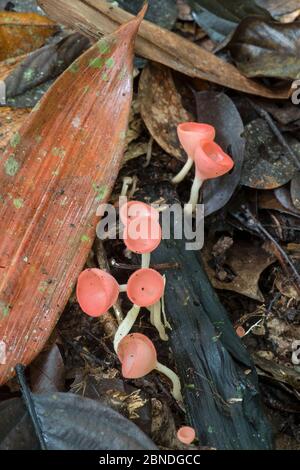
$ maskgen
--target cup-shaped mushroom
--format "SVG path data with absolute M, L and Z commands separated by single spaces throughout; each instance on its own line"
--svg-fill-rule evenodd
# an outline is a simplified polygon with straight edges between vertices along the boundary
M 132 303 L 137 305 L 140 307 L 148 307 L 155 304 L 162 297 L 164 290 L 164 279 L 162 275 L 154 269 L 148 268 L 143 268 L 134 272 L 130 277 L 127 284 L 127 294 Z
M 95 268 L 87 269 L 81 272 L 78 278 L 76 292 L 78 302 L 82 310 L 89 316 L 96 317 L 106 313 L 111 306 L 116 302 L 119 294 L 119 286 L 116 280 L 108 273 L 102 270 Z
M 157 360 L 157 354 L 153 342 L 146 336 L 139 333 L 134 333 L 124 337 L 119 343 L 117 353 L 122 366 L 122 374 L 125 378 L 134 379 L 140 378 L 146 375 L 156 368 Z
M 215 128 L 209 124 L 193 122 L 185 122 L 177 125 L 177 132 L 179 140 L 182 146 L 187 154 L 189 158 L 194 158 L 194 154 L 197 147 L 203 140 L 209 141 L 209 140 L 213 141 L 215 137 Z
M 177 436 L 178 440 L 185 444 L 189 445 L 190 444 L 194 441 L 196 435 L 195 432 L 194 428 L 188 426 L 184 426 L 180 428 L 179 428 L 177 432 Z
M 156 217 L 148 216 L 144 216 L 142 217 L 138 217 L 129 222 L 125 227 L 123 236 L 124 238 L 124 242 L 128 249 L 136 253 L 140 254 L 151 253 L 160 243 L 162 234 L 160 225 Z
M 148 217 L 146 216 L 152 217 L 158 221 L 159 219 L 159 212 L 152 206 L 140 201 L 130 201 L 125 203 L 120 207 L 119 214 L 120 218 L 122 222 L 125 226 L 134 219 L 141 217 Z
M 223 151 L 219 145 L 212 141 L 207 140 L 202 142 L 202 144 L 197 147 L 194 154 L 194 158 L 196 169 L 196 174 L 199 179 L 203 181 L 207 179 L 215 178 L 223 175 L 230 171 L 233 167 L 234 163 L 230 156 Z

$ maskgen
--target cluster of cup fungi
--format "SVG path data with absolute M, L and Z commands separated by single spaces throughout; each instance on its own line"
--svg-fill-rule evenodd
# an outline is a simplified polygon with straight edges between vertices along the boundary
M 133 306 L 119 325 L 114 338 L 114 349 L 121 363 L 123 377 L 129 379 L 135 379 L 143 377 L 152 371 L 156 370 L 168 377 L 172 384 L 172 394 L 177 402 L 182 403 L 181 387 L 179 378 L 177 374 L 157 360 L 157 354 L 154 344 L 145 334 L 130 332 L 137 318 L 141 308 L 147 308 L 150 313 L 150 321 L 157 330 L 161 340 L 168 340 L 162 318 L 162 309 L 165 284 L 165 278 L 157 271 L 149 267 L 151 252 L 157 248 L 161 240 L 162 235 L 159 220 L 159 211 L 151 206 L 139 201 L 129 201 L 120 206 L 119 215 L 124 226 L 123 239 L 128 250 L 141 255 L 141 267 L 130 276 L 126 285 L 119 285 L 115 278 L 107 272 L 96 268 L 86 269 L 79 275 L 77 285 L 77 299 L 83 312 L 92 317 L 98 317 L 105 314 L 116 302 L 120 293 L 126 293 Z M 178 175 L 172 179 L 174 184 L 181 182 L 195 164 L 195 176 L 191 191 L 189 203 L 185 207 L 186 212 L 194 212 L 198 200 L 200 188 L 204 180 L 220 176 L 231 170 L 233 166 L 233 160 L 214 142 L 215 134 L 215 128 L 207 124 L 189 122 L 178 125 L 177 131 L 180 142 L 187 154 L 188 158 L 186 163 Z M 177 436 L 180 441 L 189 445 L 195 438 L 195 430 L 187 425 L 178 429 Z

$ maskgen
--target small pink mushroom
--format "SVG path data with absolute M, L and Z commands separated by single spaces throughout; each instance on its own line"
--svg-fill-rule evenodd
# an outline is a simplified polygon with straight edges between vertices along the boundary
M 164 278 L 156 271 L 150 268 L 141 268 L 132 274 L 129 279 L 126 287 L 127 295 L 134 305 L 129 311 L 124 319 L 118 327 L 114 339 L 114 348 L 117 353 L 120 341 L 129 333 L 135 322 L 140 311 L 140 307 L 148 307 L 152 316 L 154 325 L 158 330 L 162 339 L 165 339 L 164 328 L 161 321 L 161 311 L 160 298 L 162 297 L 164 290 Z M 123 286 L 121 290 L 125 290 Z
M 179 428 L 177 432 L 177 437 L 179 441 L 183 443 L 188 445 L 192 443 L 194 440 L 196 435 L 195 432 L 194 428 L 188 426 L 184 426 L 180 428 Z
M 134 272 L 130 277 L 127 284 L 127 294 L 132 303 L 137 305 L 140 307 L 146 307 L 150 306 L 154 304 L 162 297 L 164 290 L 164 280 L 160 273 L 150 268 L 143 268 Z
M 161 240 L 162 234 L 160 225 L 156 217 L 148 216 L 134 218 L 126 225 L 123 234 L 124 242 L 128 249 L 134 252 L 142 255 L 142 262 L 141 266 L 144 268 L 149 267 L 150 261 L 150 253 L 156 249 Z
M 197 203 L 199 196 L 199 191 L 202 185 L 205 180 L 215 178 L 223 175 L 230 171 L 233 167 L 234 163 L 230 156 L 225 153 L 217 143 L 208 140 L 202 142 L 196 149 L 194 154 L 195 170 L 195 176 L 191 190 L 189 202 L 185 209 L 186 213 L 192 213 Z
M 186 122 L 178 125 L 177 130 L 178 138 L 188 157 L 187 161 L 181 171 L 173 178 L 172 182 L 177 183 L 181 182 L 189 172 L 193 164 L 194 158 L 194 154 L 197 147 L 201 144 L 203 140 L 209 140 L 213 141 L 215 137 L 215 131 L 214 127 L 208 124 L 203 123 L 191 122 Z
M 82 310 L 89 316 L 96 317 L 106 313 L 109 309 L 117 300 L 119 293 L 119 286 L 116 280 L 108 273 L 102 270 L 95 268 L 87 269 L 81 272 L 78 278 L 76 292 L 78 302 Z
M 181 402 L 182 401 L 180 381 L 177 375 L 171 370 L 157 361 L 157 355 L 155 347 L 151 340 L 145 335 L 138 333 L 134 333 L 124 337 L 120 342 L 117 351 L 118 356 L 122 366 L 122 374 L 125 378 L 134 379 L 143 377 L 155 369 L 168 377 L 172 382 L 173 386 L 172 393 L 175 399 Z
M 125 226 L 134 219 L 141 217 L 148 217 L 146 216 L 152 217 L 158 221 L 159 219 L 159 212 L 152 206 L 140 201 L 130 201 L 125 203 L 120 207 L 119 214 L 120 218 L 122 222 Z

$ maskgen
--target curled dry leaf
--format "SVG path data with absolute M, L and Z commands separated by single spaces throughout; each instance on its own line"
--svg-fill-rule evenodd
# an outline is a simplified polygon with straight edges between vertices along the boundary
M 21 55 L 32 51 L 42 46 L 48 38 L 57 32 L 58 28 L 50 19 L 35 13 L 0 12 L 0 42 L 1 46 L 0 51 L 0 60 L 3 60 L 12 57 Z
M 261 246 L 257 244 L 252 244 L 242 241 L 236 241 L 226 252 L 226 260 L 224 264 L 224 271 L 229 270 L 230 275 L 222 281 L 217 278 L 215 270 L 212 266 L 212 252 L 211 247 L 207 243 L 202 251 L 206 271 L 212 283 L 215 288 L 233 291 L 251 298 L 255 300 L 265 301 L 258 284 L 261 274 L 267 267 L 275 261 L 275 257 L 269 253 Z
M 228 46 L 232 56 L 239 69 L 248 77 L 273 77 L 292 80 L 299 78 L 300 68 L 300 33 L 299 22 L 284 24 L 272 21 L 265 21 L 265 19 L 258 17 L 250 17 L 243 20 L 236 29 Z
M 297 170 L 296 166 L 284 147 L 280 144 L 270 129 L 266 121 L 260 118 L 258 118 L 245 126 L 245 131 L 244 136 L 246 140 L 245 157 L 241 180 L 243 185 L 258 189 L 273 189 L 283 185 L 291 180 Z M 286 136 L 287 141 L 300 160 L 300 145 L 299 141 L 292 137 Z
M 136 53 L 145 58 L 158 62 L 191 77 L 195 77 L 248 93 L 273 98 L 287 98 L 290 94 L 290 86 L 282 90 L 271 89 L 255 81 L 248 79 L 232 65 L 225 62 L 213 54 L 178 35 L 147 21 L 143 21 L 136 42 Z M 133 17 L 128 13 L 114 5 L 103 0 L 71 0 L 38 0 L 39 4 L 50 17 L 95 39 L 99 38 L 99 33 L 106 34 L 111 32 L 116 25 L 128 20 Z
M 132 95 L 132 67 L 134 39 L 144 12 L 144 8 L 140 15 L 97 43 L 72 64 L 58 79 L 20 130 L 12 138 L 0 161 L 0 229 L 2 236 L 0 252 L 0 339 L 5 341 L 8 347 L 7 364 L 0 367 L 0 383 L 4 383 L 12 375 L 16 363 L 28 364 L 43 347 L 71 293 L 75 282 L 85 262 L 93 242 L 97 222 L 96 211 L 100 201 L 106 202 L 116 179 L 123 155 L 126 131 Z
M 48 80 L 56 77 L 60 74 L 84 51 L 88 48 L 90 43 L 87 38 L 77 33 L 73 33 L 65 37 L 58 42 L 43 47 L 33 52 L 22 61 L 22 63 L 11 72 L 5 79 L 6 89 L 6 98 L 12 98 L 25 92 L 30 89 L 35 87 Z
M 139 84 L 140 111 L 146 126 L 152 136 L 161 147 L 168 153 L 183 161 L 187 158 L 185 152 L 181 147 L 177 135 L 177 125 L 182 122 L 191 120 L 192 118 L 182 105 L 181 98 L 175 86 L 172 75 L 171 70 L 165 67 L 150 63 L 145 68 L 142 73 Z

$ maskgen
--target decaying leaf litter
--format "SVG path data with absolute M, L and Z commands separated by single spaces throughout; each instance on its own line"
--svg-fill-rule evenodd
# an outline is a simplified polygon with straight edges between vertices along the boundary
M 291 100 L 292 82 L 300 73 L 297 43 L 298 9 L 291 4 L 291 10 L 278 10 L 275 2 L 249 0 L 237 17 L 232 2 L 180 1 L 163 3 L 152 0 L 146 18 L 153 23 L 143 22 L 138 34 L 135 51 L 141 56 L 135 59 L 133 93 L 124 147 L 118 150 L 124 157 L 121 171 L 110 169 L 109 186 L 117 179 L 109 200 L 115 203 L 127 178 L 130 198 L 163 204 L 169 197 L 187 202 L 190 183 L 186 180 L 175 188 L 169 187 L 169 181 L 181 168 L 185 155 L 177 140 L 176 125 L 183 121 L 199 121 L 214 125 L 217 131 L 217 141 L 235 159 L 235 169 L 228 175 L 204 185 L 202 196 L 206 208 L 205 229 L 205 245 L 201 253 L 206 271 L 226 310 L 234 328 L 243 327 L 246 335 L 241 339 L 256 366 L 265 414 L 269 420 L 275 448 L 299 449 L 299 303 L 300 287 L 299 190 L 300 144 L 298 138 L 300 119 L 299 105 Z M 36 299 L 29 290 L 36 309 L 34 314 L 22 305 L 23 315 L 34 323 L 24 323 L 31 333 L 31 345 L 27 350 L 25 343 L 20 360 L 11 355 L 12 366 L 23 360 L 28 367 L 27 383 L 33 392 L 44 394 L 34 400 L 42 424 L 41 434 L 47 437 L 47 427 L 60 428 L 61 422 L 46 423 L 44 417 L 51 406 L 51 393 L 56 393 L 67 416 L 70 409 L 74 410 L 74 419 L 82 420 L 85 413 L 100 413 L 104 406 L 109 420 L 115 419 L 109 413 L 120 413 L 138 426 L 125 440 L 111 425 L 111 440 L 116 432 L 116 446 L 123 448 L 185 448 L 175 437 L 179 425 L 193 424 L 199 432 L 194 447 L 238 448 L 216 436 L 213 423 L 207 424 L 201 410 L 193 416 L 193 394 L 201 401 L 201 393 L 210 393 L 205 388 L 194 391 L 186 381 L 187 414 L 183 413 L 171 396 L 168 381 L 154 372 L 141 379 L 124 380 L 120 374 L 120 365 L 112 347 L 112 339 L 120 319 L 129 308 L 124 298 L 106 318 L 92 319 L 84 316 L 72 291 L 76 278 L 68 279 L 61 273 L 60 285 L 65 291 L 60 304 L 53 305 L 57 275 L 51 276 L 45 268 L 40 277 L 33 276 L 39 287 Z M 8 85 L 8 106 L 1 106 L 1 160 L 10 178 L 19 171 L 18 132 L 33 116 L 30 111 L 52 83 L 58 84 L 64 69 L 76 79 L 78 73 L 75 60 L 94 42 L 96 35 L 110 33 L 129 18 L 125 11 L 106 7 L 104 2 L 59 1 L 45 0 L 40 2 L 49 19 L 34 2 L 0 2 L 2 21 L 0 27 L 1 50 L 0 77 Z M 79 241 L 83 246 L 78 267 L 72 251 L 68 262 L 78 275 L 85 261 L 88 267 L 107 267 L 121 284 L 140 261 L 136 255 L 129 256 L 120 240 L 95 241 L 91 248 L 95 228 L 94 221 L 86 232 L 82 226 L 78 232 Z M 26 406 L 12 397 L 19 393 L 18 381 L 13 378 L 0 388 L 1 409 L 4 425 L 1 448 L 19 448 L 18 435 L 9 427 L 13 416 L 26 414 Z M 25 201 L 21 186 L 5 185 L 2 175 L 0 201 L 8 212 L 20 213 L 28 205 L 28 214 L 36 211 L 36 203 L 44 192 L 45 180 L 37 172 L 35 184 Z M 144 332 L 154 341 L 161 361 L 181 373 L 180 357 L 171 337 L 171 346 L 160 341 L 145 312 L 139 318 L 136 331 Z M 177 282 L 181 271 L 185 277 L 184 261 L 179 261 L 178 247 L 173 245 L 174 259 L 165 259 L 163 249 L 155 255 L 154 264 L 161 265 L 171 284 Z M 46 297 L 54 312 L 51 327 L 40 336 L 42 342 L 36 350 L 36 321 L 40 318 L 38 300 Z M 62 442 L 58 434 L 48 448 L 76 448 L 78 438 L 86 448 L 97 448 L 98 443 L 87 436 L 72 436 L 72 442 Z M 236 355 L 244 354 L 228 328 L 223 331 L 223 345 L 229 352 L 227 367 Z M 54 189 L 62 216 L 68 213 L 71 197 L 59 183 Z M 1 332 L 13 307 L 8 300 L 15 292 L 6 292 L 1 304 Z M 207 60 L 202 69 L 187 62 L 189 45 Z M 41 257 L 50 249 L 51 241 L 37 237 L 46 229 L 40 222 L 36 233 Z M 102 185 L 96 182 L 82 206 L 92 197 L 97 205 L 103 196 Z M 25 264 L 29 274 L 34 266 L 26 252 L 19 253 L 12 245 L 12 253 Z M 54 143 L 58 166 L 50 170 L 54 172 L 64 167 L 63 149 Z M 119 6 L 135 14 L 141 9 L 142 2 L 123 2 Z M 32 430 L 27 449 L 44 445 Z M 210 309 L 204 297 L 200 304 L 186 307 L 203 315 L 201 307 Z M 41 145 L 36 136 L 29 135 L 28 140 L 36 151 Z M 287 63 L 277 59 L 278 42 Z M 26 42 L 28 29 L 34 31 L 35 41 Z M 259 55 L 252 54 L 257 40 L 261 36 Z M 18 33 L 10 31 L 12 15 L 19 19 L 13 23 Z M 221 60 L 223 64 L 221 80 L 216 68 Z M 100 72 L 105 85 L 109 68 Z M 82 15 L 77 19 L 75 7 L 82 8 Z M 1 263 L 0 272 L 2 278 L 7 262 Z M 46 216 L 45 207 L 41 207 L 41 221 Z M 16 287 L 21 277 L 20 270 L 14 281 Z M 66 420 L 66 428 L 77 425 Z M 52 235 L 64 233 L 57 227 Z M 100 116 L 98 127 L 100 133 L 103 122 Z M 257 443 L 248 442 L 248 448 L 256 447 Z M 62 312 L 61 318 L 55 328 L 54 322 Z M 34 249 L 29 257 L 37 260 Z M 23 331 L 17 327 L 14 338 Z M 217 326 L 214 341 L 219 342 Z M 26 430 L 32 426 L 28 416 Z M 75 32 L 77 27 L 88 36 Z M 23 229 L 29 229 L 25 217 Z M 37 194 L 39 177 L 41 194 Z M 71 394 L 82 395 L 81 401 Z M 22 383 L 22 369 L 18 379 Z M 206 322 L 207 332 L 212 327 Z M 174 60 L 175 47 L 178 60 Z

